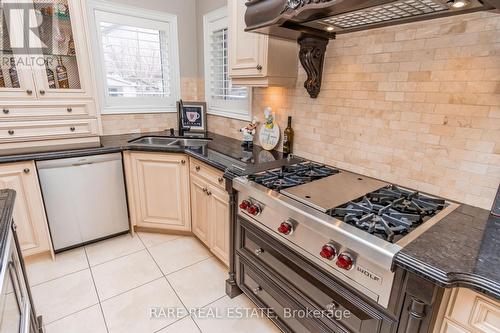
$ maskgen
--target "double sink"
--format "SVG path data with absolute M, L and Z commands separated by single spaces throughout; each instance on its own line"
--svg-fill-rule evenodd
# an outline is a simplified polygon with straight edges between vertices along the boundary
M 169 147 L 177 147 L 181 148 L 188 147 L 200 147 L 205 146 L 213 139 L 207 138 L 193 138 L 171 137 L 164 137 L 150 136 L 146 136 L 130 141 L 132 145 L 148 146 Z

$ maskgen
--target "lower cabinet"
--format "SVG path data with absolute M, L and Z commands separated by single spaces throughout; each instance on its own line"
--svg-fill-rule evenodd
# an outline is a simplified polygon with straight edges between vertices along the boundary
M 176 231 L 191 231 L 191 221 L 189 187 L 189 168 L 186 155 L 180 154 L 133 152 L 124 152 L 124 158 L 129 206 L 133 226 Z
M 444 299 L 440 318 L 434 332 L 437 333 L 500 333 L 500 303 L 476 292 L 469 289 L 461 288 L 457 288 L 448 292 Z
M 17 232 L 21 249 L 23 256 L 29 256 L 52 251 L 50 236 L 43 202 L 36 169 L 34 162 L 30 161 L 26 162 L 5 164 L 0 164 L 0 189 L 12 189 L 16 191 L 16 197 L 13 214 L 13 218 L 17 228 Z
M 192 222 L 192 231 L 201 241 L 207 245 L 214 254 L 216 256 L 227 265 L 229 265 L 229 224 L 230 218 L 229 195 L 225 190 L 210 179 L 191 172 L 191 200 Z M 219 183 L 218 179 L 222 177 L 222 173 L 217 179 L 217 183 Z

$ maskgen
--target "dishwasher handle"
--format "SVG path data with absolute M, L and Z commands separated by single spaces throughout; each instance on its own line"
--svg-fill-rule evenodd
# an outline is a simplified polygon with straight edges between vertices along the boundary
M 48 169 L 70 167 L 75 167 L 80 166 L 100 163 L 112 161 L 122 160 L 122 156 L 121 153 L 114 153 L 110 154 L 106 154 L 87 156 L 83 156 L 71 158 L 63 159 L 56 159 L 52 160 L 38 161 L 37 164 L 38 169 Z

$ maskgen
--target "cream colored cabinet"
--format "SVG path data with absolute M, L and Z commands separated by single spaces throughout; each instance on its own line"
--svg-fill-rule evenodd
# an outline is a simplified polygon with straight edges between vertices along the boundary
M 212 168 L 207 165 L 195 160 L 191 159 L 191 204 L 193 232 L 202 242 L 206 244 L 215 255 L 223 262 L 229 266 L 229 229 L 230 217 L 229 196 L 225 189 L 225 181 L 221 172 Z
M 298 58 L 299 48 L 297 42 L 271 37 L 265 35 L 249 32 L 245 32 L 246 25 L 244 19 L 246 8 L 245 4 L 246 0 L 229 0 L 228 4 L 229 6 L 229 75 L 233 84 L 240 85 L 261 87 L 276 86 L 294 86 L 297 78 L 298 66 Z
M 38 180 L 37 171 L 34 162 L 24 162 L 20 163 L 4 164 L 0 165 L 0 189 L 12 189 L 16 191 L 16 197 L 13 214 L 13 218 L 16 225 L 21 248 L 24 256 L 29 256 L 48 252 L 52 252 L 52 248 L 45 211 Z
M 187 232 L 191 231 L 191 220 L 189 186 L 189 168 L 186 156 L 181 154 L 130 152 L 125 152 L 125 168 L 132 225 L 139 227 Z
M 445 296 L 444 300 L 434 333 L 500 333 L 500 303 L 483 295 L 469 289 L 462 288 L 459 288 L 448 291 Z
M 7 149 L 31 146 L 29 142 L 34 142 L 37 147 L 42 140 L 47 145 L 58 145 L 68 143 L 97 143 L 100 130 L 98 122 L 95 87 L 92 77 L 91 55 L 89 50 L 84 0 L 13 0 L 0 2 L 0 32 L 4 40 L 0 48 L 0 59 L 3 65 L 0 71 L 0 122 L 16 122 L 11 125 L 4 125 L 0 130 L 0 149 Z M 29 39 L 29 45 L 19 45 L 23 40 L 23 23 L 25 19 L 24 14 L 30 21 L 39 23 L 33 32 L 34 37 Z M 86 129 L 81 128 L 81 124 L 65 124 L 61 127 L 50 122 L 65 119 L 79 119 L 87 122 Z M 47 135 L 46 129 L 52 133 L 56 126 L 59 134 Z M 59 131 L 64 128 L 64 134 Z M 16 135 L 22 131 L 23 135 Z
M 201 178 L 191 174 L 191 208 L 192 218 L 192 230 L 195 235 L 204 243 L 208 245 L 210 242 L 210 231 L 208 223 L 209 221 L 209 217 L 208 215 L 210 203 L 209 197 L 207 196 L 208 184 L 206 181 Z

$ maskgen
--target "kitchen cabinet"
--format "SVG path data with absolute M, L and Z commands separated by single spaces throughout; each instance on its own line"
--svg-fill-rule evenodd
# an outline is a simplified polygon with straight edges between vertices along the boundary
M 191 220 L 189 186 L 189 167 L 186 156 L 182 154 L 154 153 L 143 152 L 125 152 L 124 157 L 126 180 L 128 192 L 129 209 L 133 226 L 139 227 L 186 232 L 191 232 Z
M 228 4 L 229 8 L 229 75 L 233 84 L 238 85 L 261 87 L 276 86 L 294 86 L 296 82 L 298 70 L 298 56 L 299 48 L 297 42 L 277 38 L 251 32 L 245 32 L 246 25 L 244 17 L 246 9 L 245 0 L 229 0 Z
M 15 122 L 11 125 L 5 124 L 0 130 L 0 147 L 5 149 L 30 146 L 30 142 L 53 139 L 45 144 L 78 143 L 77 138 L 85 138 L 85 142 L 98 142 L 99 126 L 96 109 L 95 88 L 92 78 L 90 53 L 88 43 L 84 4 L 83 0 L 62 0 L 32 1 L 15 0 L 7 2 L 0 0 L 0 32 L 3 37 L 3 44 L 0 48 L 0 57 L 3 65 L 0 74 L 0 119 L 2 123 Z M 23 13 L 28 13 L 30 20 L 39 24 L 34 32 L 35 38 L 30 38 L 29 46 L 25 41 L 20 48 L 18 43 L 23 40 L 23 29 L 5 29 L 9 23 L 18 27 L 23 26 Z M 49 137 L 37 135 L 39 127 L 52 127 L 51 121 L 67 122 L 62 128 L 64 132 Z M 85 132 L 72 130 L 75 119 L 82 120 L 92 124 Z M 19 127 L 30 135 L 17 135 Z M 14 5 L 24 10 L 10 10 Z M 32 122 L 37 122 L 36 128 L 32 127 Z M 6 20 L 7 13 L 10 20 Z
M 225 189 L 225 181 L 223 177 L 223 173 L 208 166 L 198 161 L 191 159 L 191 175 L 190 179 L 191 189 L 191 194 L 192 228 L 194 234 L 223 262 L 229 266 L 229 230 L 230 216 L 229 195 Z
M 447 292 L 445 296 L 434 333 L 496 333 L 500 332 L 500 303 L 483 295 L 469 289 L 463 288 L 456 288 Z
M 5 164 L 0 165 L 0 189 L 12 189 L 16 191 L 16 197 L 13 214 L 13 218 L 17 226 L 17 231 L 23 256 L 29 256 L 43 253 L 52 252 L 51 241 L 43 202 L 36 169 L 34 162 L 28 162 Z

